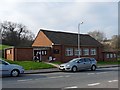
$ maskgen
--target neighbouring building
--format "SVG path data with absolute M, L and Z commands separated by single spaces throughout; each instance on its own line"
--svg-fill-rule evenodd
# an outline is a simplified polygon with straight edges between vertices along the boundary
M 79 54 L 80 56 L 81 57 L 92 57 L 96 59 L 98 61 L 112 60 L 116 60 L 117 56 L 116 57 L 116 53 L 110 52 L 104 52 L 103 47 L 103 45 L 99 42 L 90 36 L 91 35 L 85 34 L 80 34 L 80 51 L 79 53 L 78 46 L 78 34 L 76 33 L 63 32 L 57 31 L 46 30 L 40 29 L 40 30 L 37 35 L 33 43 L 31 48 L 11 48 L 5 49 L 5 55 L 6 59 L 19 60 L 33 60 L 34 58 L 37 54 L 42 61 L 47 61 L 52 57 L 51 59 L 55 59 L 57 61 L 66 62 L 70 60 L 70 59 L 77 58 Z
M 33 59 L 33 48 L 31 47 L 24 47 L 26 48 L 22 47 L 9 47 L 11 48 L 6 48 L 4 51 L 4 55 L 5 59 L 11 60 L 14 61 L 29 61 Z

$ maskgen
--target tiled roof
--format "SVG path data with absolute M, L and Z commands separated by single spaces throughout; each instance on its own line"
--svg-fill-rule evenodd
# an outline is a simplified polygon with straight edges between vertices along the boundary
M 40 31 L 42 31 L 54 44 L 67 45 L 77 46 L 78 44 L 78 34 L 76 33 L 71 33 L 65 32 L 55 31 L 45 30 L 41 29 Z M 102 46 L 102 44 L 90 36 L 91 35 L 85 34 L 80 34 L 80 45 L 83 46 Z

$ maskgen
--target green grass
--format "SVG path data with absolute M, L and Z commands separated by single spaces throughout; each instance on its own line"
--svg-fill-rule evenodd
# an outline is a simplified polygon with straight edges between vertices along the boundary
M 39 62 L 27 61 L 15 61 L 5 60 L 11 64 L 17 64 L 23 66 L 25 70 L 32 70 L 43 69 L 54 68 L 54 66 L 47 64 L 43 62 Z
M 12 46 L 6 45 L 4 45 L 0 44 L 0 50 L 5 50 L 3 49 L 7 48 Z
M 60 65 L 61 64 L 63 63 L 59 61 L 53 61 L 55 62 L 51 62 L 51 63 Z
M 97 64 L 100 65 L 113 65 L 120 64 L 120 61 L 113 61 L 115 62 L 111 61 L 98 61 Z

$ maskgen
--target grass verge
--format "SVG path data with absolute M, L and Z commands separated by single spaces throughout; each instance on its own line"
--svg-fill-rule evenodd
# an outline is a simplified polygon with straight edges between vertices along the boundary
M 7 48 L 12 46 L 6 45 L 4 45 L 0 44 L 0 50 L 5 50 L 3 49 Z
M 15 61 L 5 60 L 11 64 L 15 64 L 23 66 L 24 69 L 27 70 L 32 70 L 43 69 L 54 68 L 54 66 L 47 64 L 43 62 L 39 62 L 27 61 Z
M 100 65 L 116 65 L 120 64 L 120 61 L 98 61 L 97 64 Z

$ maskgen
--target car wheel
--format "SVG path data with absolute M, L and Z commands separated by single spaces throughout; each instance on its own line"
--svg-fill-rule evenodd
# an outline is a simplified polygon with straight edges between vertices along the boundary
M 73 66 L 72 69 L 73 72 L 76 72 L 77 71 L 77 67 L 75 66 Z
M 94 65 L 92 65 L 91 70 L 94 71 L 96 70 L 96 66 Z
M 19 76 L 19 70 L 15 70 L 17 69 L 11 71 L 11 76 L 15 77 Z

